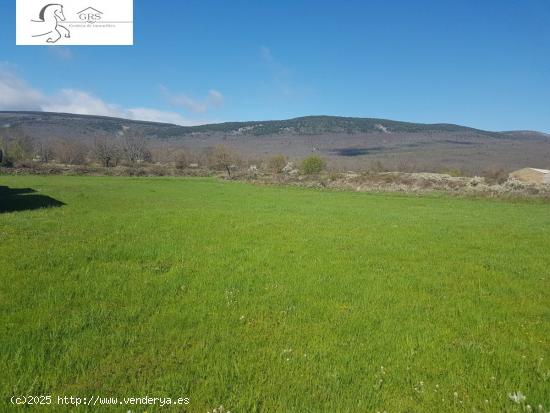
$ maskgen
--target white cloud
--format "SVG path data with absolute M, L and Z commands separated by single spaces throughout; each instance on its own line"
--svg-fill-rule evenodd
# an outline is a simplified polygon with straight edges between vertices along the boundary
M 295 94 L 293 85 L 291 81 L 291 74 L 290 70 L 276 59 L 270 48 L 261 45 L 260 50 L 260 57 L 263 64 L 268 70 L 273 82 L 277 87 L 280 93 L 285 96 L 292 96 Z
M 219 91 L 215 90 L 210 90 L 209 92 L 208 99 L 211 105 L 215 107 L 218 107 L 222 105 L 224 101 L 224 97 Z
M 67 113 L 116 117 L 129 119 L 168 123 L 189 126 L 206 123 L 189 119 L 176 112 L 143 107 L 127 108 L 114 104 L 106 102 L 100 98 L 88 92 L 74 89 L 63 89 L 53 95 L 47 95 L 27 84 L 24 80 L 17 76 L 9 65 L 0 64 L 0 110 L 6 110 L 15 111 L 19 110 L 59 112 Z M 220 99 L 216 95 L 213 99 Z
M 219 107 L 223 104 L 224 98 L 221 92 L 213 89 L 209 91 L 208 96 L 204 99 L 198 99 L 192 98 L 185 94 L 178 93 L 174 93 L 164 86 L 160 84 L 160 89 L 162 94 L 168 103 L 176 107 L 181 107 L 192 112 L 199 113 L 203 113 L 214 107 Z
M 29 86 L 21 79 L 14 74 L 9 65 L 1 64 L 0 67 L 0 110 L 40 110 L 40 106 L 45 100 L 45 96 L 39 91 Z
M 185 126 L 192 126 L 203 123 L 195 120 L 186 119 L 180 114 L 176 112 L 167 111 L 163 111 L 155 109 L 149 108 L 133 108 L 128 110 L 128 118 L 138 120 L 151 121 L 165 123 L 170 123 Z
M 180 94 L 178 95 L 174 95 L 167 98 L 168 102 L 173 106 L 180 107 L 196 113 L 201 113 L 206 112 L 207 108 L 206 104 L 204 104 L 185 95 Z
M 43 111 L 56 112 L 73 113 L 91 115 L 121 117 L 125 117 L 127 111 L 113 104 L 109 104 L 98 98 L 86 92 L 72 89 L 64 89 L 47 100 L 41 107 Z
M 265 46 L 261 46 L 260 49 L 260 55 L 263 61 L 267 62 L 269 63 L 274 61 L 273 56 L 270 49 L 269 48 Z

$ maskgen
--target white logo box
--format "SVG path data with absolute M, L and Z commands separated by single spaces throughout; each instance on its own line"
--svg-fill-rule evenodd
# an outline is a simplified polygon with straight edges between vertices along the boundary
M 44 45 L 53 46 L 82 45 L 133 45 L 133 0 L 16 0 L 16 45 Z

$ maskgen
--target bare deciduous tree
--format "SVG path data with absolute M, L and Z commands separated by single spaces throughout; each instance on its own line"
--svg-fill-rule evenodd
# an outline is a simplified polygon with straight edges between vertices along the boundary
M 226 171 L 229 177 L 231 177 L 231 168 L 235 166 L 240 161 L 236 154 L 227 147 L 223 145 L 219 145 L 214 148 L 212 153 L 211 164 L 214 168 L 222 169 Z
M 85 163 L 88 149 L 83 143 L 76 141 L 65 139 L 61 139 L 56 142 L 55 149 L 55 157 L 60 163 L 72 165 L 79 165 Z
M 175 151 L 173 156 L 175 167 L 178 169 L 183 169 L 187 167 L 188 163 L 188 157 L 185 151 L 181 149 L 176 151 Z
M 32 138 L 25 134 L 23 130 L 16 126 L 9 126 L 7 127 L 0 128 L 0 149 L 3 164 L 7 164 L 16 161 L 32 159 L 34 147 L 34 142 Z
M 151 159 L 151 155 L 148 149 L 147 141 L 144 135 L 132 129 L 128 129 L 123 132 L 120 139 L 121 143 L 121 148 L 124 155 L 125 159 L 133 163 L 139 161 L 146 161 Z
M 93 152 L 96 160 L 103 166 L 108 167 L 117 165 L 120 159 L 121 151 L 115 139 L 111 137 L 101 137 L 96 139 L 94 144 L 94 148 Z
M 55 156 L 55 151 L 51 141 L 42 139 L 36 143 L 36 155 L 41 162 L 47 163 L 51 161 Z

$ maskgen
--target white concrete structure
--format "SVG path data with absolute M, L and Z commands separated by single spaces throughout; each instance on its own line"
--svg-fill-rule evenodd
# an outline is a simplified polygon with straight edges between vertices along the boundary
M 550 184 L 550 170 L 534 168 L 527 167 L 510 173 L 510 177 L 512 177 L 521 181 L 529 183 L 544 184 Z

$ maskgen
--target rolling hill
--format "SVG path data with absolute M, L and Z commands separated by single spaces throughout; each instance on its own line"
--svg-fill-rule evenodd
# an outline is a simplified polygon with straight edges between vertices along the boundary
M 456 168 L 479 170 L 491 167 L 499 167 L 509 170 L 529 166 L 546 168 L 550 166 L 550 135 L 533 131 L 517 131 L 493 132 L 452 124 L 423 124 L 373 118 L 361 118 L 326 116 L 310 116 L 284 120 L 229 122 L 188 127 L 169 124 L 96 116 L 40 112 L 0 112 L 0 125 L 20 127 L 29 135 L 37 139 L 75 139 L 91 144 L 97 137 L 116 134 L 128 127 L 140 132 L 149 138 L 152 145 L 172 145 L 198 149 L 224 144 L 231 147 L 248 157 L 263 157 L 281 153 L 295 159 L 315 152 L 327 157 L 334 165 L 351 168 L 361 168 L 367 162 L 379 161 L 394 167 L 407 165 L 412 169 Z

